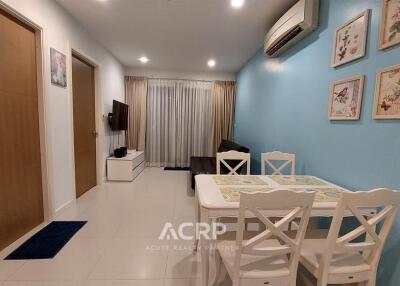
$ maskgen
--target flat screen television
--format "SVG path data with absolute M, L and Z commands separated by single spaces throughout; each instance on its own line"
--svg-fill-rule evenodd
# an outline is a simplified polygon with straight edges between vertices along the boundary
M 128 105 L 125 104 L 121 102 L 114 100 L 113 101 L 113 107 L 111 123 L 111 129 L 115 131 L 120 131 L 129 129 L 128 128 Z

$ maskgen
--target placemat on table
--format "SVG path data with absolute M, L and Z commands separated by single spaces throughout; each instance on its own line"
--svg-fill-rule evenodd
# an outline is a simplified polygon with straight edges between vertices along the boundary
M 327 185 L 326 183 L 314 177 L 310 176 L 270 176 L 270 178 L 280 185 L 310 185 L 314 186 L 314 185 L 318 186 L 322 186 Z
M 214 180 L 217 185 L 267 185 L 267 183 L 258 177 L 256 176 L 213 176 Z
M 240 192 L 252 193 L 259 192 L 267 192 L 273 190 L 273 188 L 256 188 L 236 187 L 222 187 L 221 186 L 220 191 L 224 198 L 226 202 L 239 202 L 240 200 Z
M 343 190 L 338 188 L 314 188 L 300 189 L 294 188 L 296 189 L 291 189 L 297 191 L 301 190 L 306 191 L 316 191 L 316 196 L 315 194 L 314 202 L 321 203 L 335 202 L 335 203 L 339 201 L 341 193 L 343 192 Z

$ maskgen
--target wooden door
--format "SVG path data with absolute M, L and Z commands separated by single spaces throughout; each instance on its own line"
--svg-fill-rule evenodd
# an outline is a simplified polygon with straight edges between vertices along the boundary
M 10 15 L 0 9 L 0 250 L 13 242 L 44 221 L 42 179 L 40 144 L 38 95 L 37 81 L 36 42 L 35 31 Z
M 76 192 L 77 198 L 92 188 L 97 185 L 96 174 L 96 138 L 95 113 L 95 97 L 94 74 L 94 67 L 73 54 L 72 61 L 73 100 L 74 141 Z

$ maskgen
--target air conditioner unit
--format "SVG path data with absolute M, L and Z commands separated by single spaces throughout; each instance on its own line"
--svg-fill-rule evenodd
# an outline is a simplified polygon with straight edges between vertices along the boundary
M 317 28 L 319 15 L 319 0 L 300 0 L 282 16 L 270 30 L 266 36 L 264 44 L 264 53 L 270 56 L 277 56 L 300 40 Z

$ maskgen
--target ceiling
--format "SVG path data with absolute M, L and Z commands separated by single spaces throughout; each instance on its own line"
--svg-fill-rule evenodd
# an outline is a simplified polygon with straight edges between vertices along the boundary
M 296 0 L 246 0 L 242 8 L 236 10 L 230 6 L 230 0 L 87 0 L 83 1 L 73 0 L 55 0 L 65 9 L 107 48 L 124 66 L 132 68 L 144 67 L 148 69 L 193 72 L 204 72 L 211 71 L 206 62 L 213 57 L 217 63 L 212 71 L 230 73 L 237 72 L 244 63 L 262 46 L 264 37 L 268 29 Z M 151 60 L 146 64 L 139 63 L 138 58 L 145 55 Z

